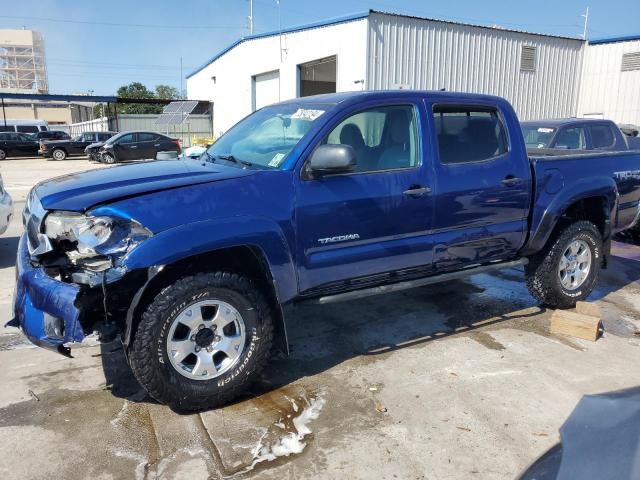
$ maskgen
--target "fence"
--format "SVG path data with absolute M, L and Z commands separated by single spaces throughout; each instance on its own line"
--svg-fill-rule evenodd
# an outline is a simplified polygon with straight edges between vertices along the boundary
M 152 114 L 122 114 L 115 117 L 104 117 L 92 120 L 68 125 L 68 131 L 72 137 L 80 134 L 86 131 L 115 131 L 119 132 L 128 131 L 154 131 L 160 133 L 167 134 L 172 137 L 181 139 L 183 147 L 188 147 L 192 145 L 192 139 L 195 137 L 204 137 L 209 138 L 213 136 L 213 127 L 211 115 L 205 114 L 196 114 L 190 115 L 184 123 L 180 125 L 156 125 L 155 122 L 159 115 Z

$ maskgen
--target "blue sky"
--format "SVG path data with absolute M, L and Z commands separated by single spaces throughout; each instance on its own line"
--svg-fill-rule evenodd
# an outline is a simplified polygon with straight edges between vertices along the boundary
M 106 0 L 0 0 L 0 28 L 34 28 L 44 33 L 51 93 L 72 93 L 93 90 L 95 94 L 113 94 L 121 85 L 138 80 L 151 87 L 161 83 L 180 87 L 180 56 L 185 75 L 218 51 L 247 33 L 248 0 Z M 486 25 L 494 25 L 537 32 L 576 36 L 582 35 L 582 14 L 588 4 L 590 8 L 589 39 L 640 33 L 640 6 L 637 0 L 537 0 L 459 0 L 455 1 L 385 0 L 339 0 L 305 1 L 281 0 L 282 26 L 290 26 L 373 9 Z M 254 27 L 256 33 L 278 29 L 278 9 L 275 0 L 254 0 Z

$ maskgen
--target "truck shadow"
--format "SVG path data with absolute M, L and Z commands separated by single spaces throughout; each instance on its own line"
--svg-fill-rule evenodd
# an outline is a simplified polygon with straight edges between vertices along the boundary
M 469 337 L 489 348 L 502 349 L 501 345 L 485 334 L 503 328 L 513 328 L 549 337 L 546 327 L 548 313 L 528 294 L 522 270 L 514 268 L 497 273 L 476 275 L 464 280 L 453 281 L 380 296 L 327 305 L 302 304 L 287 309 L 286 316 L 291 353 L 289 357 L 278 355 L 267 366 L 258 380 L 238 402 L 262 395 L 304 378 L 313 383 L 313 377 L 323 373 L 344 362 L 357 358 L 360 365 L 384 359 L 398 351 L 423 346 L 434 341 L 444 341 L 458 337 Z M 120 345 L 116 342 L 102 346 L 104 374 L 112 394 L 135 401 L 152 401 L 144 392 L 131 373 Z M 598 287 L 588 301 L 598 300 L 635 282 L 640 282 L 640 262 L 634 259 L 617 256 L 611 258 L 609 269 L 603 272 Z M 571 347 L 570 340 L 557 339 Z
M 395 351 L 418 346 L 433 341 L 466 334 L 480 328 L 493 328 L 506 322 L 531 318 L 544 312 L 524 290 L 524 284 L 509 277 L 520 274 L 516 269 L 500 276 L 478 275 L 471 280 L 449 282 L 381 296 L 329 305 L 302 304 L 286 311 L 291 352 L 291 356 L 276 355 L 243 398 L 238 398 L 238 402 L 261 395 L 301 379 L 317 375 L 358 356 L 362 362 L 372 362 L 390 355 Z M 113 342 L 102 346 L 103 368 L 108 387 L 113 395 L 135 401 L 152 401 L 144 392 L 131 373 L 120 344 Z M 503 282 L 510 288 L 501 292 Z

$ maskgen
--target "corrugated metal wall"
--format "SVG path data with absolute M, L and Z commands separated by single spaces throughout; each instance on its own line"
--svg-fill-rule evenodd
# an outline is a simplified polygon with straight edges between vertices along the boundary
M 580 116 L 587 116 L 612 119 L 617 122 L 640 125 L 640 69 L 621 71 L 623 54 L 628 53 L 640 52 L 640 40 L 600 44 L 588 46 L 586 50 L 579 112 Z
M 405 88 L 454 91 L 491 94 L 505 97 L 512 103 L 521 119 L 570 117 L 577 115 L 583 44 L 581 40 L 559 38 L 449 23 L 386 14 L 372 13 L 369 19 L 367 89 L 380 89 Z M 520 71 L 520 56 L 523 45 L 536 46 L 536 71 Z

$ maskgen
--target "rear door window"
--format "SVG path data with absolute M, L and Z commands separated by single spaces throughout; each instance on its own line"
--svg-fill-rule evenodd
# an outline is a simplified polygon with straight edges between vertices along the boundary
M 583 127 L 573 127 L 569 128 L 563 129 L 557 134 L 557 138 L 555 139 L 553 148 L 574 150 L 572 149 L 586 149 L 585 131 Z
M 440 161 L 444 164 L 451 164 L 473 162 L 488 160 L 505 154 L 508 150 L 508 144 L 506 131 L 498 111 L 492 107 L 435 105 L 434 110 L 434 120 L 437 138 Z
M 147 142 L 154 141 L 157 137 L 157 135 L 149 133 L 139 133 L 138 136 L 138 141 L 143 142 Z
M 590 133 L 592 144 L 594 149 L 601 149 L 611 147 L 615 142 L 615 137 L 613 132 L 610 126 L 602 124 L 600 125 L 592 125 L 588 127 Z

